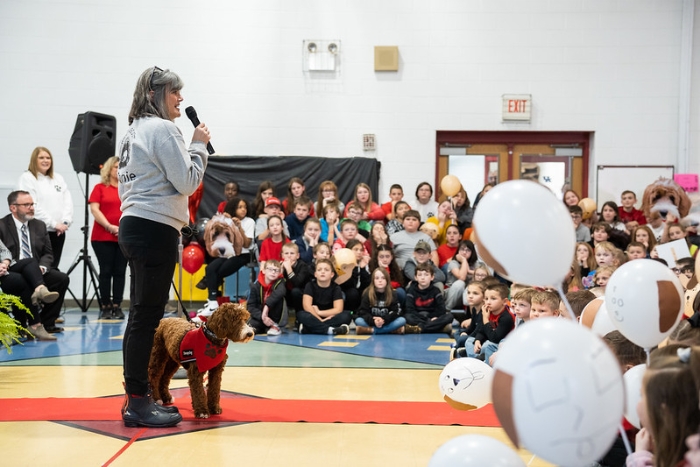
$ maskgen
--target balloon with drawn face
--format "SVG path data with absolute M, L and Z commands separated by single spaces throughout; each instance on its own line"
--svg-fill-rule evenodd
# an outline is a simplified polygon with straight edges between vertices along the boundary
M 605 302 L 611 322 L 624 336 L 634 343 L 646 349 L 652 348 L 660 343 L 671 333 L 682 317 L 684 304 L 684 292 L 678 277 L 666 266 L 659 262 L 649 259 L 638 259 L 624 264 L 613 273 L 605 289 Z
M 451 406 L 460 410 L 471 410 L 482 407 L 491 402 L 491 385 L 493 370 L 489 365 L 475 358 L 460 358 L 452 361 L 440 372 L 439 387 L 445 401 Z
M 510 334 L 499 350 L 499 357 L 495 364 L 492 391 L 494 409 L 503 428 L 516 446 L 523 446 L 538 456 L 556 465 L 585 466 L 602 457 L 614 441 L 623 412 L 624 392 L 620 366 L 615 356 L 603 341 L 586 328 L 564 319 L 543 318 L 523 324 Z

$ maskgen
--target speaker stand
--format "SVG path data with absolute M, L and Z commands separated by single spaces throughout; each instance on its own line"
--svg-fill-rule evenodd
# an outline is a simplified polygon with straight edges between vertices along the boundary
M 67 272 L 69 276 L 82 261 L 83 265 L 82 290 L 82 299 L 77 298 L 69 287 L 68 291 L 78 305 L 82 312 L 87 312 L 94 299 L 96 299 L 101 309 L 103 303 L 99 293 L 99 276 L 88 252 L 89 222 L 89 203 L 88 205 L 89 174 L 85 172 L 85 190 L 84 188 L 85 200 L 84 225 L 80 228 L 83 234 L 83 247 L 71 266 Z M 89 279 L 93 289 L 93 294 L 91 298 L 88 298 L 88 273 Z

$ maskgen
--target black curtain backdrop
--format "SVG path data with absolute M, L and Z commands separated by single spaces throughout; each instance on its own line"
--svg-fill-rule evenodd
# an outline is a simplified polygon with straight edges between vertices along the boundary
M 210 218 L 216 211 L 219 203 L 224 200 L 224 187 L 227 182 L 233 181 L 239 183 L 239 195 L 248 201 L 253 209 L 252 205 L 260 183 L 269 179 L 275 187 L 275 194 L 281 201 L 286 198 L 288 182 L 293 177 L 298 177 L 304 180 L 307 195 L 315 202 L 318 198 L 318 187 L 324 180 L 331 180 L 337 185 L 340 200 L 345 203 L 352 199 L 355 186 L 364 181 L 371 189 L 374 202 L 380 197 L 377 191 L 381 164 L 376 159 L 359 157 L 349 158 L 337 158 L 294 156 L 216 156 L 209 158 L 204 178 L 204 192 L 197 214 L 197 218 Z M 254 213 L 249 212 L 249 217 L 253 217 Z

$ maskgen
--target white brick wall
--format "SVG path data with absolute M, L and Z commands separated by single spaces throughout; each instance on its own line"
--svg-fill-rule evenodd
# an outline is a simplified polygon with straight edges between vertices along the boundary
M 185 80 L 184 105 L 194 105 L 213 133 L 213 145 L 221 154 L 344 156 L 361 156 L 361 134 L 375 132 L 383 176 L 380 201 L 386 200 L 389 184 L 402 182 L 410 199 L 418 181 L 434 179 L 435 130 L 501 130 L 500 96 L 505 93 L 532 93 L 535 111 L 531 125 L 519 125 L 516 129 L 538 131 L 596 131 L 591 164 L 672 164 L 676 162 L 682 0 L 437 0 L 425 1 L 229 0 L 188 1 L 184 0 L 3 0 L 0 4 L 0 136 L 3 146 L 0 186 L 6 194 L 26 167 L 32 147 L 44 144 L 54 152 L 57 170 L 68 180 L 76 200 L 77 224 L 82 222 L 82 195 L 66 150 L 77 114 L 90 110 L 117 116 L 119 134 L 123 134 L 135 79 L 142 70 L 155 64 L 175 70 Z M 335 81 L 311 80 L 302 74 L 301 48 L 302 39 L 341 39 L 340 75 Z M 693 82 L 689 169 L 700 171 L 700 103 L 697 77 Z M 373 72 L 374 45 L 399 45 L 401 72 L 384 74 Z M 696 0 L 693 75 L 700 75 L 700 7 Z M 82 242 L 76 227 L 69 232 L 64 267 L 75 257 Z M 177 121 L 187 136 L 192 133 L 188 120 Z

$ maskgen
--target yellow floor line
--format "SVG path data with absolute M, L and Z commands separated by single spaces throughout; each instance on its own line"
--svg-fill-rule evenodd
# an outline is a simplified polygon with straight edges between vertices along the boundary
M 432 345 L 428 347 L 428 350 L 435 351 L 450 351 L 452 347 L 448 346 Z
M 435 340 L 437 341 L 435 342 L 440 343 L 453 343 L 454 341 L 454 339 L 452 338 L 439 338 Z
M 359 344 L 356 342 L 343 342 L 331 341 L 328 341 L 318 344 L 319 347 L 344 347 L 349 348 L 357 346 Z

